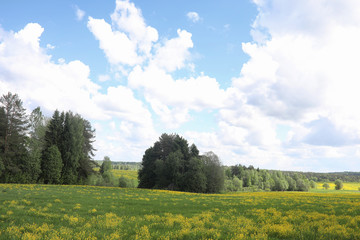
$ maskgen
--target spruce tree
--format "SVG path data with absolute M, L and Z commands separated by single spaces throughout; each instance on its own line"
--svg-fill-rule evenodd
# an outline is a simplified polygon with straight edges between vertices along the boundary
M 30 182 L 29 177 L 31 168 L 30 165 L 29 156 L 26 148 L 27 140 L 27 135 L 29 127 L 27 116 L 21 100 L 17 94 L 8 93 L 0 98 L 1 109 L 0 112 L 0 154 L 4 167 L 1 178 L 2 182 Z

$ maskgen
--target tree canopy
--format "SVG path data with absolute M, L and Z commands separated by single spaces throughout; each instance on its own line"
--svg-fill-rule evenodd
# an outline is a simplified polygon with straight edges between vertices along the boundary
M 155 144 L 146 150 L 142 160 L 142 167 L 139 171 L 139 188 L 146 188 L 166 189 L 193 192 L 219 192 L 222 190 L 224 181 L 224 174 L 218 157 L 214 153 L 209 153 L 201 156 L 195 144 L 189 146 L 188 141 L 177 134 L 167 134 L 163 133 Z
M 92 158 L 95 150 L 92 145 L 94 141 L 95 135 L 90 123 L 79 115 L 71 112 L 63 112 L 55 111 L 52 118 L 48 120 L 43 116 L 40 107 L 34 109 L 30 115 L 27 115 L 22 102 L 17 94 L 8 93 L 0 98 L 0 182 L 13 183 L 31 183 L 40 182 L 56 184 L 60 183 L 65 184 L 74 184 L 85 183 L 88 177 L 94 172 L 93 169 Z

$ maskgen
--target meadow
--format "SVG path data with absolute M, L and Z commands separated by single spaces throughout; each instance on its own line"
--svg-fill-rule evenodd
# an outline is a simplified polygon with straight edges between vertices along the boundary
M 0 184 L 0 239 L 360 239 L 360 194 L 356 193 L 339 194 L 304 192 L 265 192 L 222 194 L 198 194 L 157 190 L 153 190 L 84 186 L 32 185 Z
M 344 182 L 343 185 L 344 185 L 342 190 L 339 191 L 335 190 L 335 183 L 333 182 L 327 182 L 329 185 L 329 189 L 327 190 L 323 188 L 323 186 L 324 182 L 322 183 L 316 183 L 316 190 L 314 191 L 321 192 L 332 192 L 336 193 L 353 192 L 359 192 L 360 186 L 360 182 Z

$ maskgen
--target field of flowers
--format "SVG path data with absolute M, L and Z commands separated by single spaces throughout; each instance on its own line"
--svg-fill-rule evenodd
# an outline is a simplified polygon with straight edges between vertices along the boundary
M 353 193 L 345 194 L 282 192 L 267 192 L 208 195 L 166 191 L 85 186 L 25 185 L 0 184 L 0 239 L 360 239 L 360 194 Z
M 115 177 L 117 178 L 124 177 L 128 179 L 137 180 L 138 178 L 138 171 L 136 170 L 126 170 L 112 169 L 111 171 L 114 176 Z
M 340 192 L 340 193 L 344 191 L 346 192 L 351 191 L 359 191 L 360 187 L 360 182 L 344 182 L 343 185 L 343 189 L 341 191 L 337 191 L 335 192 Z M 335 183 L 333 182 L 327 182 L 329 185 L 329 190 L 333 190 L 335 191 Z M 316 189 L 318 190 L 322 190 L 324 189 L 323 186 L 324 183 L 316 183 Z

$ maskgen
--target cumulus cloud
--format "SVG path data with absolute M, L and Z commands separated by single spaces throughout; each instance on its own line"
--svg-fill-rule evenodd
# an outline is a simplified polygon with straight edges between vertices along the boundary
M 131 88 L 143 90 L 145 98 L 151 105 L 153 109 L 161 118 L 167 126 L 172 128 L 177 127 L 181 124 L 189 120 L 189 111 L 191 110 L 200 111 L 206 109 L 216 109 L 222 107 L 228 99 L 225 91 L 221 89 L 216 79 L 205 76 L 200 76 L 196 78 L 180 79 L 176 80 L 168 73 L 155 65 L 151 65 L 143 69 L 138 66 L 129 74 L 128 81 Z
M 120 64 L 134 65 L 139 63 L 143 60 L 138 56 L 136 49 L 136 43 L 132 42 L 125 33 L 117 31 L 113 31 L 110 24 L 109 24 L 103 19 L 95 19 L 89 16 L 88 27 L 89 29 L 99 41 L 99 46 L 104 52 L 107 58 L 110 63 L 115 65 Z
M 167 40 L 164 45 L 158 48 L 154 57 L 152 63 L 159 67 L 171 72 L 175 70 L 183 68 L 186 60 L 188 59 L 190 54 L 189 49 L 193 47 L 193 43 L 191 39 L 192 34 L 186 31 L 187 30 L 182 30 L 178 29 L 177 31 L 178 37 Z
M 233 79 L 232 86 L 237 93 L 236 105 L 240 106 L 238 112 L 231 107 L 227 110 L 221 110 L 221 119 L 233 128 L 246 129 L 246 133 L 238 132 L 239 139 L 244 139 L 244 144 L 251 146 L 260 146 L 277 143 L 277 148 L 270 148 L 269 155 L 276 149 L 281 149 L 285 159 L 298 159 L 299 166 L 305 166 L 307 160 L 315 159 L 334 158 L 340 157 L 345 148 L 357 148 L 360 140 L 360 126 L 354 123 L 360 121 L 360 112 L 355 104 L 360 101 L 358 92 L 360 71 L 356 64 L 360 55 L 360 49 L 358 45 L 360 38 L 360 27 L 359 22 L 360 4 L 354 1 L 344 1 L 340 3 L 320 1 L 305 1 L 300 4 L 291 4 L 286 1 L 254 1 L 258 6 L 258 16 L 254 22 L 252 31 L 254 42 L 248 43 L 243 43 L 243 51 L 250 56 L 249 61 L 242 66 L 240 77 Z M 280 144 L 275 129 L 280 124 L 284 124 L 289 128 L 288 137 Z M 347 151 L 351 156 L 355 159 L 354 151 Z M 246 125 L 246 121 L 254 124 Z M 248 109 L 253 113 L 248 115 Z
M 186 15 L 189 20 L 195 23 L 200 21 L 200 17 L 198 13 L 196 12 L 188 12 Z
M 18 32 L 7 32 L 0 28 L 0 96 L 10 91 L 18 94 L 29 110 L 40 106 L 45 113 L 49 115 L 56 109 L 63 111 L 70 110 L 80 114 L 91 121 L 97 129 L 97 137 L 96 148 L 101 148 L 97 156 L 113 154 L 113 160 L 124 160 L 135 161 L 141 159 L 141 150 L 149 146 L 156 136 L 152 121 L 152 116 L 140 100 L 136 99 L 132 90 L 124 86 L 109 87 L 105 93 L 100 93 L 100 86 L 96 84 L 89 78 L 91 68 L 78 60 L 68 62 L 64 59 L 59 59 L 56 64 L 47 53 L 47 49 L 40 47 L 40 37 L 44 30 L 38 23 L 30 23 Z M 114 137 L 108 141 L 112 144 L 106 144 L 108 137 L 113 133 L 108 133 L 103 124 L 105 122 L 112 122 Z M 115 148 L 125 142 L 129 148 L 123 148 L 120 152 Z
M 26 25 L 23 29 L 17 32 L 4 32 L 4 36 L 1 40 L 0 45 L 0 81 L 5 86 L 0 90 L 2 94 L 8 91 L 19 93 L 22 98 L 27 100 L 27 103 L 33 107 L 40 105 L 48 110 L 52 110 L 56 108 L 63 109 L 68 109 L 70 105 L 73 110 L 90 117 L 101 117 L 100 110 L 91 102 L 91 96 L 97 93 L 99 86 L 93 83 L 89 78 L 90 70 L 88 66 L 79 61 L 64 62 L 59 64 L 52 62 L 50 56 L 46 54 L 46 50 L 39 46 L 40 36 L 44 30 L 38 23 L 31 23 Z M 92 108 L 91 112 L 89 108 Z

